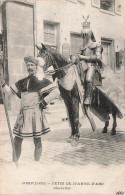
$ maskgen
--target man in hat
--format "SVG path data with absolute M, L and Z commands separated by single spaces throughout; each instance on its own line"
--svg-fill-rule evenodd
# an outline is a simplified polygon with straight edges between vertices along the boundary
M 81 33 L 83 40 L 83 45 L 80 49 L 78 53 L 78 57 L 80 61 L 79 67 L 81 76 L 81 80 L 83 84 L 84 86 L 85 84 L 85 97 L 84 104 L 88 105 L 91 103 L 92 89 L 94 82 L 93 83 L 95 72 L 98 72 L 97 77 L 96 85 L 101 85 L 101 78 L 99 72 L 99 71 L 101 64 L 101 57 L 102 49 L 101 45 L 96 43 L 93 33 L 90 27 L 90 23 L 88 22 L 87 21 L 88 17 L 85 22 L 83 24 L 83 28 Z
M 50 131 L 49 127 L 44 114 L 43 110 L 46 106 L 49 103 L 54 99 L 59 96 L 59 91 L 56 85 L 49 80 L 45 78 L 41 77 L 40 79 L 40 70 L 38 65 L 39 63 L 37 58 L 30 56 L 24 58 L 29 76 L 16 82 L 14 86 L 8 87 L 5 83 L 5 82 L 2 83 L 3 91 L 9 93 L 13 92 L 16 93 L 19 98 L 21 98 L 21 107 L 19 117 L 18 115 L 17 120 L 13 130 L 14 135 L 15 133 L 14 143 L 16 155 L 17 160 L 18 160 L 21 154 L 21 147 L 23 139 L 24 138 L 33 137 L 34 141 L 35 147 L 34 157 L 35 161 L 39 161 L 41 156 L 42 150 L 41 135 L 46 133 Z M 15 161 L 14 157 L 12 161 Z

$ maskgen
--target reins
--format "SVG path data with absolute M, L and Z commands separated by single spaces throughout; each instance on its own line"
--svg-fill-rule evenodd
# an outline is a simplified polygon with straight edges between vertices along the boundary
M 51 73 L 52 74 L 60 70 L 62 70 L 68 68 L 73 65 L 73 63 L 69 63 L 69 64 L 63 67 L 49 71 L 45 71 L 45 73 Z

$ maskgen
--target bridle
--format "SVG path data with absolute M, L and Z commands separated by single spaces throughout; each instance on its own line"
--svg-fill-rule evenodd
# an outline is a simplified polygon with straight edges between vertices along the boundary
M 53 74 L 61 70 L 67 69 L 68 68 L 74 64 L 72 63 L 67 64 L 66 66 L 52 70 L 43 72 L 46 74 Z M 49 51 L 47 52 L 45 52 L 43 57 L 43 53 L 42 55 L 42 58 L 44 58 L 48 57 L 48 53 L 51 54 Z
M 48 54 L 48 52 L 44 52 L 44 55 L 42 54 L 42 58 L 45 58 Z M 36 56 L 39 57 L 39 56 L 40 55 Z M 39 52 L 42 53 L 41 51 Z
M 69 64 L 63 67 L 49 71 L 45 71 L 45 73 L 48 73 L 53 74 L 61 70 L 63 70 L 69 68 L 71 66 L 73 66 L 73 63 L 69 63 Z

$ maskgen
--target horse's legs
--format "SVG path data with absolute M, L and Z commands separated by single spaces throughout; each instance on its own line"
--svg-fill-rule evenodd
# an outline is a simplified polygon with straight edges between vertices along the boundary
M 71 124 L 71 134 L 70 138 L 76 139 L 80 137 L 79 128 L 79 100 L 77 98 L 73 97 L 71 97 L 73 98 L 69 100 L 71 101 L 67 101 L 66 98 L 64 101 L 68 112 L 70 124 Z
M 107 128 L 109 125 L 109 120 L 105 122 L 105 125 L 103 129 L 102 133 L 107 133 L 108 129 Z
M 74 135 L 75 133 L 75 129 L 73 121 L 73 115 L 72 106 L 71 102 L 66 99 L 64 99 L 64 102 L 67 109 L 69 121 L 71 126 L 71 136 L 70 137 Z
M 83 105 L 84 107 L 85 113 L 90 122 L 91 126 L 94 132 L 96 130 L 96 126 L 93 118 L 91 114 L 90 107 L 89 105 Z
M 113 125 L 111 133 L 111 135 L 115 135 L 116 133 L 117 122 L 116 121 L 116 113 L 115 110 L 112 114 L 113 120 Z
M 74 133 L 75 137 L 79 138 L 80 137 L 79 126 L 79 100 L 77 98 L 73 97 L 72 102 L 72 113 L 73 121 L 74 131 L 75 129 Z

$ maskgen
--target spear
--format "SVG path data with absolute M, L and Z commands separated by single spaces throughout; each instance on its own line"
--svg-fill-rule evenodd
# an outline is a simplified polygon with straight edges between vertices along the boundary
M 13 153 L 16 166 L 18 166 L 16 154 L 15 149 L 13 137 L 12 133 L 11 128 L 9 117 L 9 116 L 6 103 L 3 91 L 2 86 L 2 81 L 1 83 L 2 76 L 1 78 L 2 72 L 1 70 L 0 75 L 0 88 L 2 96 L 3 104 L 4 104 L 4 108 L 6 116 L 8 127 L 10 137 L 12 148 Z

